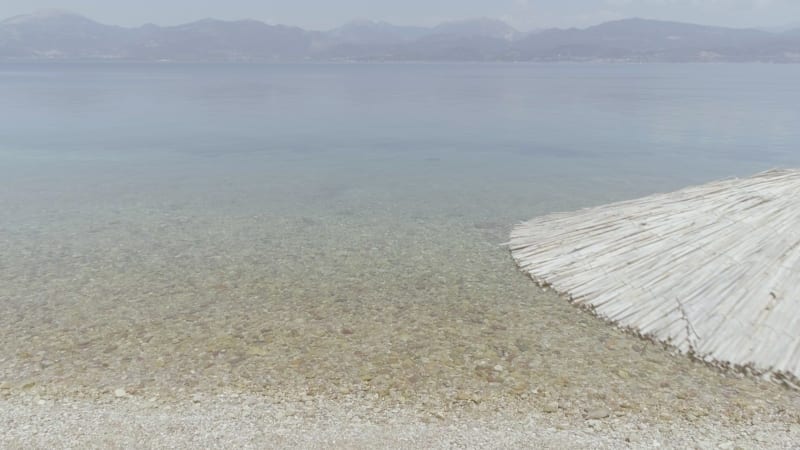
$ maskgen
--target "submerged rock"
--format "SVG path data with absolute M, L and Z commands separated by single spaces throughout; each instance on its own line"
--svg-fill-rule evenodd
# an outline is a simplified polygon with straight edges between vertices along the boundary
M 585 418 L 588 420 L 597 420 L 606 418 L 610 416 L 611 412 L 609 409 L 603 407 L 591 409 L 586 412 Z

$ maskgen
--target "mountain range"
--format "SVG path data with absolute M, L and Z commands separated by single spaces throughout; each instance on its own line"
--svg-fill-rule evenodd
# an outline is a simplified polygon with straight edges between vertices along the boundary
M 0 22 L 0 60 L 118 60 L 141 61 L 479 61 L 616 61 L 639 62 L 800 62 L 800 29 L 773 31 L 716 27 L 641 19 L 618 20 L 583 29 L 549 29 L 524 33 L 501 21 L 484 18 L 450 22 L 433 27 L 396 26 L 388 23 L 363 20 L 353 22 L 329 31 L 312 31 L 290 26 L 268 24 L 253 20 L 227 21 L 208 19 L 176 26 L 143 25 L 134 29 L 102 24 L 74 13 L 58 11 L 43 11 L 27 15 L 13 17 Z

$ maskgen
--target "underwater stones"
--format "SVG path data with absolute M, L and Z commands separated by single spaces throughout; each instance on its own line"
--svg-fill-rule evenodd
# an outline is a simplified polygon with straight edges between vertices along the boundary
M 482 253 L 474 237 L 451 226 L 431 239 L 401 240 L 397 245 L 408 249 L 389 255 L 402 270 L 392 271 L 393 263 L 368 265 L 358 258 L 346 258 L 333 265 L 339 274 L 317 273 L 312 257 L 296 251 L 300 243 L 289 236 L 270 257 L 256 253 L 231 277 L 227 266 L 217 270 L 215 260 L 198 260 L 163 277 L 148 267 L 126 264 L 126 276 L 95 277 L 121 291 L 104 300 L 106 292 L 98 283 L 76 307 L 79 312 L 58 331 L 36 315 L 16 321 L 2 316 L 4 342 L 12 353 L 0 355 L 1 379 L 12 383 L 11 392 L 27 400 L 37 395 L 57 396 L 75 389 L 79 397 L 138 411 L 141 398 L 160 415 L 172 411 L 213 411 L 226 406 L 249 418 L 242 405 L 251 394 L 268 406 L 251 409 L 295 422 L 327 401 L 349 406 L 366 406 L 390 417 L 401 405 L 438 423 L 427 411 L 437 411 L 455 424 L 462 417 L 512 416 L 519 423 L 533 417 L 553 427 L 579 429 L 586 425 L 582 408 L 606 403 L 585 393 L 591 388 L 606 392 L 613 418 L 618 409 L 626 412 L 626 419 L 656 422 L 661 411 L 685 401 L 652 393 L 662 380 L 669 380 L 675 392 L 719 391 L 719 381 L 690 363 L 664 354 L 658 346 L 648 347 L 649 362 L 630 347 L 642 342 L 619 333 L 620 344 L 608 349 L 597 342 L 608 334 L 605 324 L 590 320 L 586 329 L 577 326 L 573 309 L 553 294 L 530 296 L 528 279 L 510 277 L 513 267 L 502 248 Z M 285 236 L 263 220 L 233 234 L 243 245 L 224 239 L 207 251 L 236 257 L 266 229 L 277 236 Z M 747 395 L 766 396 L 789 411 L 775 415 L 781 421 L 791 414 L 793 401 L 771 384 L 765 394 L 749 381 L 729 381 Z M 365 250 L 373 245 L 369 227 L 361 234 L 327 235 L 318 242 L 327 255 L 335 255 L 334 243 L 362 238 Z M 473 261 L 453 267 L 442 284 L 424 273 L 451 269 L 439 259 L 434 267 L 424 259 L 445 255 L 448 260 Z M 703 402 L 715 421 L 733 402 L 716 394 Z M 414 281 L 424 279 L 431 290 L 423 295 L 413 289 Z M 205 292 L 218 279 L 228 284 L 223 293 Z M 44 351 L 54 365 L 40 370 L 38 352 Z M 19 385 L 29 379 L 38 381 L 30 393 L 20 392 Z M 132 396 L 115 398 L 114 389 L 124 386 Z M 623 367 L 631 379 L 621 382 L 615 372 Z M 168 233 L 158 237 L 166 244 L 181 237 Z M 26 285 L 10 293 L 23 299 Z M 320 234 L 338 226 L 327 221 Z M 631 411 L 618 403 L 624 400 L 635 406 Z M 595 358 L 591 368 L 577 362 Z M 27 357 L 17 356 L 15 349 L 28 351 Z M 206 396 L 196 404 L 194 391 Z M 465 288 L 454 290 L 460 276 Z M 335 260 L 322 255 L 321 265 Z M 552 414 L 542 411 L 552 401 Z M 65 345 L 64 335 L 75 341 Z M 392 243 L 376 247 L 381 252 Z M 113 344 L 119 348 L 103 354 Z M 80 286 L 64 283 L 66 289 Z M 236 230 L 236 223 L 224 222 Z
M 542 409 L 545 413 L 554 413 L 558 411 L 559 407 L 559 403 L 557 402 L 550 402 L 545 405 Z
M 269 354 L 268 349 L 263 346 L 259 345 L 252 345 L 248 347 L 246 351 L 247 355 L 261 357 L 266 356 Z
M 595 408 L 586 410 L 585 418 L 588 420 L 597 420 L 606 418 L 611 415 L 611 411 L 607 408 L 603 407 Z

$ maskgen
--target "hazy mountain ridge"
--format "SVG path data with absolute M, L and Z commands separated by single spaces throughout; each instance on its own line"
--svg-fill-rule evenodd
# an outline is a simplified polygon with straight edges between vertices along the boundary
M 715 27 L 640 19 L 628 19 L 610 22 L 583 29 L 553 29 L 524 34 L 501 21 L 483 18 L 443 23 L 432 28 L 399 26 L 383 22 L 356 21 L 330 31 L 310 31 L 295 27 L 268 24 L 254 20 L 226 21 L 208 19 L 176 26 L 162 27 L 150 24 L 135 28 L 126 28 L 102 24 L 69 12 L 49 11 L 11 18 L 0 22 L 0 60 L 76 59 L 215 61 L 351 60 L 444 61 L 580 61 L 603 60 L 649 62 L 743 61 L 800 62 L 800 29 L 781 32 Z

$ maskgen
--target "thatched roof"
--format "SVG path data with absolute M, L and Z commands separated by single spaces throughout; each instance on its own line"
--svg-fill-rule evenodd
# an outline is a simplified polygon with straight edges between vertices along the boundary
M 662 342 L 709 363 L 765 375 L 797 386 L 800 379 L 800 170 L 774 170 L 745 179 L 726 180 L 669 193 L 568 213 L 549 214 L 518 225 L 512 232 L 510 246 L 514 259 L 536 282 L 550 287 L 603 318 L 644 337 Z

